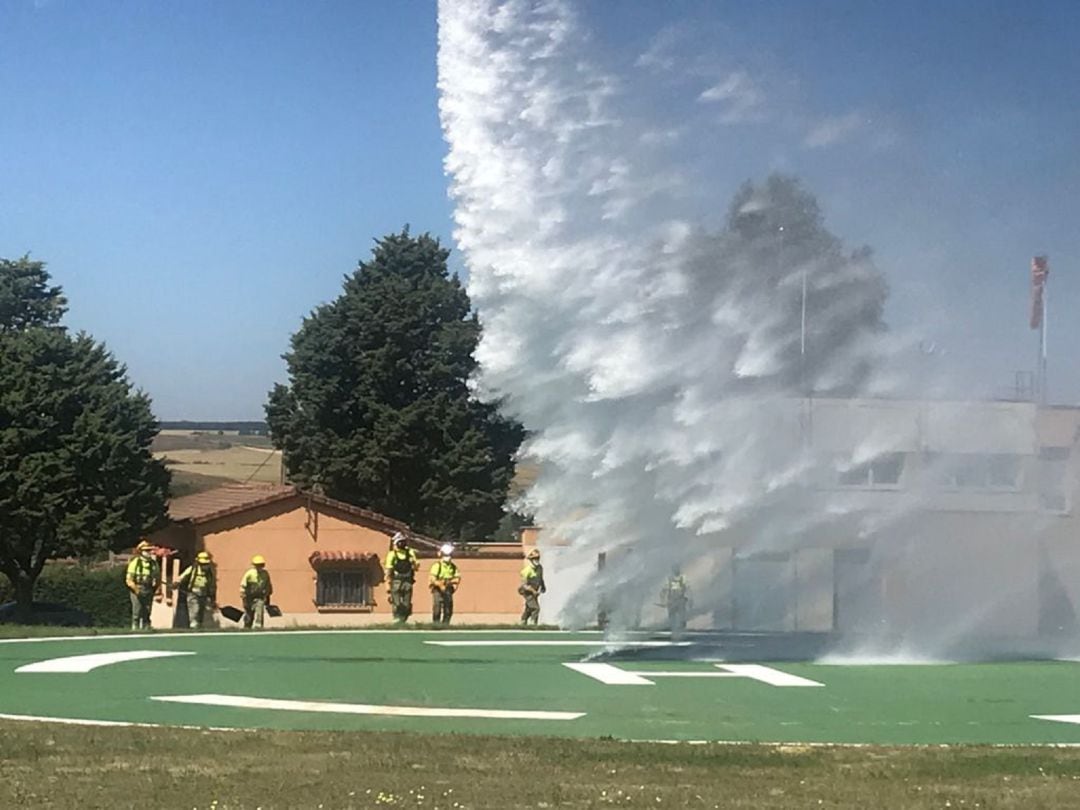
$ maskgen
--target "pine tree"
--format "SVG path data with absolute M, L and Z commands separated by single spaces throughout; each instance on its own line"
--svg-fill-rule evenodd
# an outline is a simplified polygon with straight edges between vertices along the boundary
M 273 388 L 266 407 L 267 421 L 291 480 L 302 487 L 317 488 L 329 496 L 409 522 L 416 529 L 442 538 L 477 540 L 491 536 L 500 521 L 513 471 L 513 458 L 523 438 L 523 428 L 500 415 L 496 404 L 480 402 L 471 395 L 467 382 L 476 365 L 473 355 L 481 330 L 463 286 L 447 269 L 448 252 L 430 234 L 412 238 L 407 229 L 377 241 L 372 257 L 344 280 L 344 292 L 334 301 L 315 309 L 292 338 L 286 358 L 290 382 Z
M 71 335 L 58 323 L 65 307 L 59 287 L 49 287 L 44 265 L 23 261 L 0 260 L 0 437 L 0 570 L 12 583 L 22 615 L 29 613 L 34 583 L 47 560 L 58 556 L 83 556 L 131 547 L 142 533 L 164 522 L 169 473 L 149 450 L 158 429 L 146 395 L 132 390 L 124 369 L 104 347 L 85 334 Z

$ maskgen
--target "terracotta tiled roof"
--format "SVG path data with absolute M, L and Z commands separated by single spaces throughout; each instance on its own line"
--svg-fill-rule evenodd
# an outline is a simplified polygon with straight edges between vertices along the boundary
M 435 539 L 411 533 L 408 524 L 385 515 L 324 496 L 300 490 L 292 485 L 265 485 L 231 484 L 208 491 L 175 499 L 169 503 L 169 516 L 173 522 L 189 522 L 197 524 L 236 514 L 296 496 L 381 525 L 390 531 L 409 532 L 415 544 L 437 548 L 441 543 Z
M 337 563 L 370 564 L 379 564 L 379 554 L 350 551 L 315 551 L 309 557 L 309 561 L 312 566 L 316 566 Z
M 174 499 L 168 504 L 169 517 L 175 522 L 188 521 L 198 523 L 277 501 L 298 493 L 294 486 L 230 484 L 203 492 Z

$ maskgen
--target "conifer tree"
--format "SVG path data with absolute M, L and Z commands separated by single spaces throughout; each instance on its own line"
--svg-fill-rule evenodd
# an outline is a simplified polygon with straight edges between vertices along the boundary
M 481 402 L 471 394 L 467 381 L 477 365 L 473 355 L 481 330 L 464 288 L 447 269 L 448 252 L 431 235 L 411 236 L 407 229 L 377 241 L 372 257 L 346 278 L 339 298 L 316 309 L 292 337 L 286 359 L 290 383 L 273 387 L 265 410 L 273 442 L 281 449 L 288 476 L 299 486 L 409 522 L 415 529 L 444 539 L 481 540 L 490 537 L 500 522 L 514 468 L 513 457 L 524 436 L 521 426 L 501 416 L 495 403 Z
M 0 533 L 0 571 L 11 581 L 22 616 L 29 614 L 34 583 L 47 560 L 58 556 L 87 556 L 133 546 L 141 534 L 163 523 L 169 476 L 163 464 L 153 457 L 149 447 L 158 429 L 147 396 L 132 389 L 123 366 L 100 344 L 84 333 L 72 336 L 59 323 L 65 303 L 59 287 L 50 287 L 44 264 L 23 259 L 14 261 L 0 259 Z

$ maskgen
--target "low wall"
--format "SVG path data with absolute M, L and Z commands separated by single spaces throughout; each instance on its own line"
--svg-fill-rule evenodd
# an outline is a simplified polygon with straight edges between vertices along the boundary
M 322 613 L 313 612 L 285 614 L 277 618 L 266 616 L 266 629 L 280 629 L 300 627 L 363 627 L 377 625 L 387 625 L 393 621 L 387 613 Z M 450 626 L 472 624 L 515 626 L 520 623 L 520 613 L 455 613 Z M 162 604 L 155 604 L 152 614 L 153 627 L 157 629 L 173 628 L 173 608 Z M 233 623 L 216 614 L 207 629 L 234 629 L 242 627 L 242 622 Z M 430 612 L 413 613 L 409 623 L 414 624 L 431 622 Z

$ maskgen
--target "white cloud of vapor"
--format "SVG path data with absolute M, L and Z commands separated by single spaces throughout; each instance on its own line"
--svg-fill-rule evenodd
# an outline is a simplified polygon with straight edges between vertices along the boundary
M 826 117 L 813 124 L 805 136 L 803 143 L 808 148 L 821 148 L 831 146 L 846 141 L 868 126 L 868 119 L 864 114 L 857 111 L 853 111 L 843 115 Z
M 578 558 L 595 566 L 597 552 L 619 546 L 635 550 L 576 595 L 563 619 L 574 624 L 594 617 L 598 602 L 617 607 L 629 591 L 648 601 L 672 564 L 697 558 L 723 533 L 751 538 L 759 548 L 781 547 L 800 535 L 791 518 L 805 498 L 802 482 L 821 460 L 809 457 L 799 443 L 800 413 L 793 390 L 775 381 L 790 376 L 799 330 L 790 330 L 790 305 L 798 301 L 802 269 L 790 267 L 763 287 L 754 257 L 734 253 L 717 260 L 679 197 L 695 174 L 654 144 L 677 139 L 679 127 L 667 121 L 630 123 L 619 82 L 590 61 L 587 35 L 571 7 L 560 0 L 443 0 L 439 10 L 439 108 L 448 148 L 445 164 L 455 205 L 456 239 L 469 267 L 469 293 L 484 325 L 477 390 L 500 397 L 532 434 L 522 456 L 541 470 L 525 506 L 552 537 L 567 538 Z M 719 104 L 731 123 L 762 113 L 764 95 L 747 72 L 731 72 L 700 95 L 701 104 Z M 866 370 L 883 347 L 870 332 L 854 332 L 806 384 L 842 386 L 858 368 Z M 815 268 L 813 293 L 846 286 L 866 269 L 857 261 L 831 271 Z M 844 502 L 817 502 L 813 521 L 824 522 L 848 511 Z M 743 213 L 769 215 L 767 200 L 748 199 Z M 825 318 L 810 337 L 831 341 Z M 644 64 L 667 68 L 660 48 Z M 833 307 L 862 306 L 865 301 L 841 297 Z M 885 385 L 875 376 L 865 385 Z

